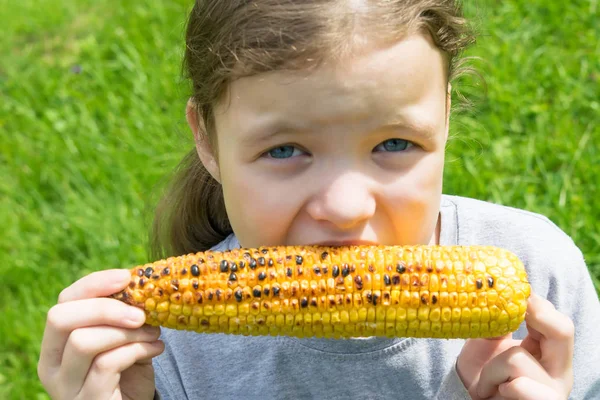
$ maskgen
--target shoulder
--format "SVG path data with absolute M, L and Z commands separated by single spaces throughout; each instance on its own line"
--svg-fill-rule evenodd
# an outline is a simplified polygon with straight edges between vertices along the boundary
M 465 197 L 444 195 L 442 206 L 453 207 L 456 214 L 456 222 L 459 232 L 458 238 L 459 244 L 487 244 L 491 242 L 500 243 L 516 249 L 527 247 L 537 248 L 558 245 L 562 248 L 567 248 L 571 251 L 579 252 L 571 237 L 556 224 L 546 216 L 539 213 L 486 201 Z
M 568 234 L 547 217 L 541 214 L 525 210 L 480 200 L 456 196 L 444 196 L 444 206 L 455 208 L 457 231 L 457 245 L 491 245 L 501 247 L 511 251 L 517 255 L 525 265 L 534 290 L 540 295 L 550 298 L 559 295 L 564 295 L 569 291 L 582 289 L 589 290 L 593 285 L 582 252 Z M 555 303 L 560 301 L 555 297 Z

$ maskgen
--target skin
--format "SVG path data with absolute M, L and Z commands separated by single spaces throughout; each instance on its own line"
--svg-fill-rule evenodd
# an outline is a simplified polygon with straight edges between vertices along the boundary
M 360 38 L 367 46 L 357 47 L 351 58 L 337 64 L 329 64 L 312 74 L 273 72 L 241 79 L 231 84 L 229 97 L 215 107 L 218 152 L 212 150 L 190 101 L 187 108 L 187 118 L 196 141 L 198 153 L 207 170 L 222 184 L 228 215 L 242 246 L 357 243 L 398 244 L 438 243 L 445 143 L 448 137 L 449 87 L 445 81 L 444 58 L 428 37 L 417 34 L 395 43 L 376 44 Z M 62 290 L 57 303 L 48 313 L 38 367 L 40 380 L 53 399 L 153 399 L 154 377 L 151 359 L 164 351 L 158 328 L 144 326 L 143 311 L 106 297 L 128 286 L 129 270 L 109 270 L 92 273 Z M 571 321 L 545 300 L 535 296 L 530 300 L 526 320 L 530 335 L 522 342 L 506 337 L 493 340 L 467 340 L 457 362 L 457 372 L 473 398 L 520 399 L 566 399 L 572 385 L 573 330 Z M 287 125 L 272 126 L 277 120 Z

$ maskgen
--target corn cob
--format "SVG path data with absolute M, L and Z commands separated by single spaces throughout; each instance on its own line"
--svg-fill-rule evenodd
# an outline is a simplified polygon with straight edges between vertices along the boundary
M 503 249 L 486 246 L 347 246 L 341 247 L 282 246 L 278 247 L 242 248 L 224 252 L 208 251 L 171 258 L 131 268 L 131 282 L 126 289 L 112 297 L 145 310 L 149 325 L 207 333 L 338 338 L 376 336 L 399 337 L 462 338 L 497 337 L 516 330 L 524 319 L 530 288 L 524 266 L 516 255 Z

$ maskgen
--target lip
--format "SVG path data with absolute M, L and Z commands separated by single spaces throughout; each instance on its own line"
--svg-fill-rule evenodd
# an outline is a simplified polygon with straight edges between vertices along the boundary
M 341 241 L 324 241 L 316 243 L 310 244 L 316 246 L 332 246 L 330 247 L 339 246 L 361 246 L 359 245 L 368 246 L 377 246 L 380 244 L 375 242 L 364 240 L 343 240 Z

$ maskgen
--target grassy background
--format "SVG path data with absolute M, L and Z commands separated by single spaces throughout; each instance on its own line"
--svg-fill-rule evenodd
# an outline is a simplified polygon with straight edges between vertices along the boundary
M 146 262 L 146 231 L 157 186 L 192 144 L 183 113 L 188 87 L 179 77 L 184 23 L 191 1 L 148 0 L 135 2 L 75 0 L 48 0 L 43 2 L 0 0 L 0 55 L 0 288 L 0 399 L 38 399 L 48 398 L 37 379 L 36 366 L 46 313 L 62 288 L 91 271 Z M 474 109 L 453 116 L 452 132 L 456 137 L 449 145 L 445 191 L 519 207 L 545 214 L 567 232 L 583 250 L 598 289 L 600 280 L 600 197 L 597 161 L 600 157 L 600 55 L 599 6 L 597 0 L 567 2 L 485 0 L 468 7 L 468 14 L 476 18 L 481 34 L 477 46 L 468 52 L 485 60 L 475 64 L 487 80 L 487 96 L 472 78 L 463 80 L 459 88 L 476 101 Z

